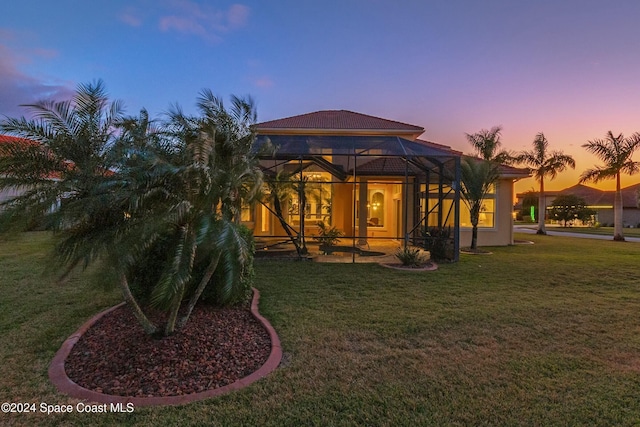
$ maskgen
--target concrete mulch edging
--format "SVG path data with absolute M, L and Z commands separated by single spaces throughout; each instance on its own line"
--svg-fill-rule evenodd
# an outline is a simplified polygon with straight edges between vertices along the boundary
M 487 251 L 474 251 L 462 249 L 460 249 L 460 253 L 462 254 L 471 255 L 481 255 L 479 256 L 488 255 L 493 255 L 493 252 Z
M 271 352 L 266 362 L 255 372 L 228 385 L 198 393 L 177 396 L 155 397 L 134 397 L 110 395 L 90 390 L 80 386 L 68 378 L 64 367 L 66 359 L 79 338 L 98 320 L 105 315 L 125 304 L 124 302 L 108 309 L 92 317 L 64 342 L 54 357 L 50 365 L 48 373 L 51 381 L 59 391 L 72 397 L 99 403 L 114 404 L 120 403 L 124 404 L 131 403 L 137 406 L 175 405 L 184 404 L 218 396 L 232 391 L 241 389 L 266 376 L 277 368 L 282 358 L 282 351 L 279 338 L 273 327 L 258 311 L 258 305 L 260 294 L 258 290 L 253 287 L 253 297 L 251 305 L 251 313 L 263 326 L 268 333 L 271 341 Z
M 405 267 L 397 265 L 394 265 L 386 263 L 380 263 L 378 264 L 386 268 L 402 271 L 412 271 L 419 272 L 430 271 L 434 271 L 438 269 L 438 265 L 433 262 L 428 262 L 425 266 L 418 268 Z
M 535 242 L 527 240 L 514 240 L 514 245 L 534 245 L 535 243 Z

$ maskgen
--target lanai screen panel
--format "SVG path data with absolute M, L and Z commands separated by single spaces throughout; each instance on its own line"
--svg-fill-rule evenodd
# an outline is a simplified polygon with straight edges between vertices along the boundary
M 456 218 L 459 213 L 459 155 L 448 150 L 393 136 L 303 135 L 259 135 L 255 144 L 256 149 L 260 150 L 270 145 L 276 149 L 275 154 L 263 156 L 267 180 L 286 166 L 289 170 L 310 171 L 317 172 L 319 168 L 331 173 L 333 177 L 329 183 L 341 186 L 351 183 L 354 200 L 362 179 L 368 177 L 395 177 L 403 183 L 404 208 L 408 216 L 401 233 L 406 243 L 420 234 L 419 224 L 434 224 L 434 217 L 440 226 L 454 224 L 455 253 L 457 258 L 459 243 L 459 232 Z M 358 207 L 354 205 L 352 211 L 354 228 L 348 237 L 355 237 Z M 303 239 L 306 231 L 297 224 L 292 225 Z M 438 190 L 434 192 L 426 189 L 435 186 Z M 406 205 L 411 198 L 412 206 Z M 303 180 L 301 172 L 297 179 Z

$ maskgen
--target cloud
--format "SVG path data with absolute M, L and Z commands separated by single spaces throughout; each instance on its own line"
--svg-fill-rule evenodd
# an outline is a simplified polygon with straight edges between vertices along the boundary
M 122 12 L 119 16 L 119 20 L 129 26 L 134 27 L 140 27 L 142 24 L 142 19 L 137 12 L 137 11 L 130 7 Z
M 171 4 L 171 13 L 160 17 L 159 22 L 159 27 L 161 31 L 168 32 L 173 31 L 188 35 L 195 35 L 209 41 L 218 42 L 222 40 L 222 34 L 242 27 L 246 25 L 249 19 L 250 9 L 246 6 L 239 4 L 234 4 L 225 10 L 219 10 L 206 5 L 201 5 L 189 0 L 174 0 Z
M 259 88 L 270 88 L 274 86 L 274 83 L 272 79 L 266 76 L 256 78 L 253 82 L 254 85 Z
M 67 99 L 71 97 L 74 91 L 70 84 L 57 81 L 45 81 L 20 71 L 19 66 L 33 61 L 33 57 L 49 58 L 58 54 L 54 51 L 41 49 L 37 49 L 30 52 L 31 56 L 25 56 L 25 54 L 18 54 L 5 44 L 4 44 L 0 35 L 0 55 L 3 59 L 0 63 L 0 116 L 19 117 L 28 114 L 27 110 L 19 105 L 33 103 L 45 99 Z

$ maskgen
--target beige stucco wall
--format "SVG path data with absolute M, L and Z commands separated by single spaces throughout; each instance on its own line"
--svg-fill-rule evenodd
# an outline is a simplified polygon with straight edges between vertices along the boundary
M 501 246 L 513 244 L 513 215 L 512 217 L 514 194 L 514 183 L 512 179 L 502 179 L 497 182 L 495 222 L 495 228 L 478 228 L 478 246 Z M 471 245 L 472 229 L 464 227 L 460 231 L 460 247 L 467 247 Z M 461 209 L 467 209 L 466 205 L 461 200 Z

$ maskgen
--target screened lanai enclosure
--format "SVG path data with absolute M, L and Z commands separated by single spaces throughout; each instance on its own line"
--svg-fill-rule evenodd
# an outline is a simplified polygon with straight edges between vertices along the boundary
M 340 245 L 355 249 L 369 247 L 372 242 L 385 242 L 408 246 L 423 246 L 427 232 L 435 230 L 450 229 L 451 260 L 457 260 L 459 251 L 460 179 L 460 155 L 436 144 L 409 140 L 394 136 L 268 135 L 258 135 L 255 145 L 258 150 L 271 146 L 270 154 L 260 155 L 260 163 L 264 173 L 265 195 L 260 205 L 246 214 L 244 218 L 252 223 L 256 240 L 264 248 L 289 244 L 306 249 L 314 246 L 314 238 L 320 235 L 322 230 L 337 230 L 340 234 Z

